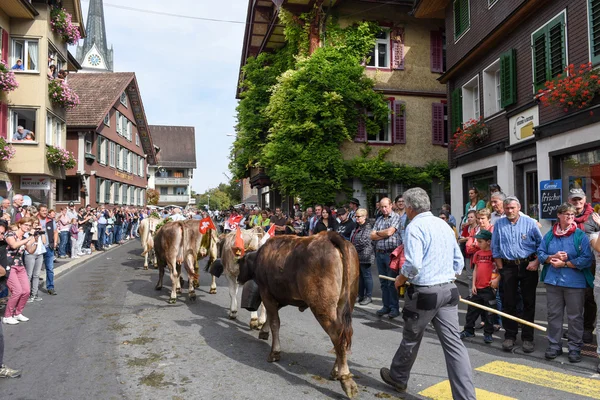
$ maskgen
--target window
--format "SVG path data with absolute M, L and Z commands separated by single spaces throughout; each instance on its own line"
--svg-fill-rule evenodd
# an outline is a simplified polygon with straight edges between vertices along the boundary
M 126 108 L 128 105 L 127 98 L 127 94 L 124 92 L 123 92 L 120 97 L 120 101 Z
M 128 165 L 127 172 L 132 172 L 132 168 L 133 154 L 132 152 L 128 151 L 128 159 L 127 161 Z
M 470 7 L 469 0 L 454 0 L 454 37 L 456 41 L 469 29 L 470 25 Z
M 134 192 L 134 188 L 135 187 L 131 186 L 129 188 L 129 203 L 130 205 L 134 205 L 135 203 Z
M 121 134 L 123 137 L 127 137 L 127 128 L 128 120 L 122 113 L 121 116 Z
M 98 203 L 102 203 L 105 197 L 104 194 L 104 180 L 101 178 L 97 177 L 96 180 L 96 202 Z
M 57 77 L 59 71 L 63 69 L 67 69 L 67 62 L 63 57 L 60 52 L 59 53 L 50 42 L 48 45 L 48 67 L 54 64 L 54 72 L 52 75 L 53 79 Z
M 105 182 L 104 195 L 104 203 L 109 204 L 111 201 L 111 190 L 112 184 L 110 181 L 106 180 Z
M 90 140 L 86 137 L 85 142 L 85 154 L 92 154 L 92 141 Z
M 184 176 L 184 171 L 182 170 L 177 170 L 173 172 L 173 177 L 176 178 L 183 178 Z
M 127 149 L 123 149 L 123 165 L 122 167 L 123 171 L 128 171 L 129 152 Z
M 534 91 L 536 92 L 544 87 L 546 82 L 554 78 L 563 72 L 567 64 L 565 41 L 566 36 L 565 27 L 565 12 L 563 11 L 556 17 L 531 35 L 533 58 L 533 75 Z
M 483 71 L 483 94 L 484 116 L 487 117 L 493 115 L 501 110 L 501 102 L 500 71 L 500 61 L 499 59 Z
M 108 112 L 104 118 L 104 122 L 103 120 L 104 125 L 109 126 L 110 126 L 110 115 Z
M 379 124 L 378 131 L 374 132 L 367 132 L 367 141 L 371 143 L 390 143 L 392 134 L 392 115 L 391 102 L 389 102 L 388 105 L 390 107 L 390 111 L 387 119 Z M 367 114 L 367 118 L 374 122 L 374 118 L 373 113 L 369 112 Z
M 594 64 L 600 63 L 600 0 L 588 0 L 589 30 L 590 56 L 590 61 Z
M 18 68 L 18 70 L 33 72 L 39 72 L 39 63 L 38 40 L 36 39 L 12 38 L 12 55 L 11 66 L 17 65 L 17 60 L 21 60 L 22 64 L 22 68 Z
M 139 139 L 139 135 L 136 131 L 135 136 L 135 140 L 136 146 L 138 146 L 139 148 L 140 143 Z
M 127 138 L 130 142 L 132 139 L 132 125 L 131 121 L 127 120 Z
M 65 126 L 65 124 L 57 118 L 55 118 L 54 135 L 54 144 L 57 146 L 62 146 L 62 138 Z
M 376 42 L 375 46 L 368 56 L 367 65 L 368 66 L 379 68 L 390 68 L 390 31 L 384 28 L 380 33 L 376 35 Z
M 9 131 L 11 135 L 11 139 L 13 142 L 26 143 L 37 143 L 37 138 L 36 134 L 37 126 L 37 109 L 9 108 Z
M 102 164 L 107 165 L 108 141 L 107 139 L 103 139 L 101 143 L 101 151 L 100 158 L 99 162 Z
M 140 157 L 139 164 L 139 175 L 140 177 L 144 177 L 144 159 Z
M 471 119 L 479 120 L 480 116 L 479 80 L 479 76 L 476 76 L 470 81 L 462 87 L 462 108 L 463 112 L 462 119 L 463 121 L 467 121 Z
M 138 155 L 135 155 L 134 153 L 132 164 L 132 172 L 134 175 L 138 175 L 138 168 L 139 164 L 138 159 Z
M 120 184 L 116 182 L 114 183 L 113 192 L 114 193 L 113 200 L 114 204 L 119 204 Z
M 121 170 L 122 168 L 122 155 L 121 153 L 122 149 L 120 145 L 116 145 L 116 165 L 117 169 Z
M 160 187 L 160 195 L 168 195 L 168 187 Z
M 115 167 L 116 153 L 115 155 L 116 149 L 116 145 L 113 141 L 109 142 L 109 164 L 111 167 Z
M 122 201 L 121 199 L 122 204 L 127 204 L 128 202 L 128 187 L 127 185 L 123 185 L 121 186 L 122 190 Z
M 81 180 L 79 176 L 67 176 L 66 179 L 57 180 L 56 183 L 57 186 L 56 191 L 56 201 L 60 202 L 71 201 L 78 202 L 80 201 L 79 197 Z
M 187 191 L 185 187 L 176 187 L 175 190 L 175 194 L 179 196 L 182 196 L 187 194 Z
M 490 8 L 495 4 L 496 4 L 498 0 L 488 0 L 488 8 Z
M 406 118 L 405 103 L 402 101 L 397 101 L 393 98 L 388 98 L 388 106 L 390 111 L 386 120 L 382 122 L 377 132 L 367 132 L 365 121 L 361 118 L 359 119 L 358 130 L 354 140 L 356 142 L 386 143 L 401 144 L 406 144 Z M 365 112 L 364 118 L 373 121 L 373 114 L 369 112 Z
M 61 142 L 65 127 L 66 126 L 64 122 L 55 116 L 50 113 L 47 113 L 46 126 L 46 145 L 62 146 L 62 142 Z
M 120 112 L 117 111 L 115 115 L 116 115 L 116 131 L 118 135 L 122 134 L 121 117 L 121 116 Z

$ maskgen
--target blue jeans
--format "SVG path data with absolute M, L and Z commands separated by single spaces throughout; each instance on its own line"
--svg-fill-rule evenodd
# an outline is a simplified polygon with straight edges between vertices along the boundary
M 119 243 L 121 240 L 121 236 L 122 226 L 120 225 L 114 225 L 114 243 Z
M 382 294 L 383 307 L 393 311 L 394 310 L 399 311 L 399 298 L 397 290 L 395 288 L 394 283 L 395 282 L 380 278 L 380 282 Z M 379 275 L 382 275 L 394 278 L 399 274 L 397 272 L 390 269 L 390 253 L 384 253 L 376 251 L 376 261 Z
M 71 245 L 70 244 L 69 231 L 60 231 L 59 234 L 59 240 L 60 238 L 59 247 L 59 257 L 63 257 L 67 255 L 67 247 Z
M 43 255 L 44 264 L 46 269 L 46 289 L 49 290 L 54 289 L 54 270 L 53 272 L 54 264 L 54 250 L 48 247 L 47 250 Z
M 129 235 L 129 231 L 130 225 L 128 222 L 124 222 L 122 228 L 121 232 L 122 240 Z
M 106 224 L 98 224 L 98 245 L 99 249 L 103 249 L 105 247 L 106 243 Z
M 360 263 L 359 289 L 358 294 L 358 298 L 372 297 L 372 293 L 373 281 L 371 271 L 371 263 Z

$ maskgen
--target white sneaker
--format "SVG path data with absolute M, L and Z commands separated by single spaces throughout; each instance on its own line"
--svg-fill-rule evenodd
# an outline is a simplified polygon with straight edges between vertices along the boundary
M 3 318 L 2 319 L 4 324 L 15 325 L 19 323 L 19 321 L 13 317 L 5 317 Z
M 36 302 L 42 301 L 42 298 L 37 295 L 33 298 L 34 301 L 38 301 Z
M 78 256 L 71 256 L 71 259 L 77 259 L 81 257 Z
M 25 317 L 23 314 L 19 314 L 14 317 L 17 321 L 24 322 L 30 321 L 29 320 L 29 318 Z
M 78 253 L 77 252 L 77 256 L 81 257 L 82 256 L 86 255 L 86 253 L 82 252 Z
M 32 296 L 30 296 L 27 301 L 27 303 L 33 303 L 34 299 L 34 297 Z

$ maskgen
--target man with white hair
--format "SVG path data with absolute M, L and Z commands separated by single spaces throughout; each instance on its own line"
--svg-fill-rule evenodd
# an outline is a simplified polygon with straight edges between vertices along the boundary
M 22 218 L 22 214 L 21 214 L 24 201 L 24 197 L 20 194 L 15 194 L 13 197 L 13 203 L 12 207 L 10 211 L 11 219 L 11 223 L 15 223 L 21 219 Z
M 170 221 L 179 221 L 186 220 L 186 218 L 182 215 L 181 210 L 180 208 L 175 208 L 171 211 L 173 211 L 173 213 L 169 218 Z

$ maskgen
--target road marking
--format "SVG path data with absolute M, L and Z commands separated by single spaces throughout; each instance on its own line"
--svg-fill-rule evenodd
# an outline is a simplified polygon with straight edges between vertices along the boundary
M 502 361 L 495 361 L 475 369 L 478 371 L 532 384 L 591 398 L 600 398 L 600 381 L 598 380 L 569 375 L 538 368 L 529 367 Z
M 446 380 L 428 388 L 418 393 L 420 395 L 429 398 L 437 400 L 451 400 L 453 399 L 449 380 Z M 499 394 L 476 388 L 476 398 L 479 400 L 518 400 L 511 397 L 504 396 Z

